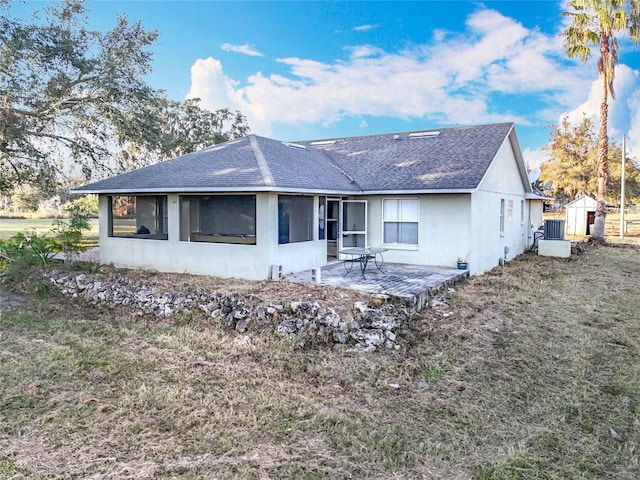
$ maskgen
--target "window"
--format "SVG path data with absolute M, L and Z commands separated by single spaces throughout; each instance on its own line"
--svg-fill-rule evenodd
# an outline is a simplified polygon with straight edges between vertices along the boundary
M 313 240 L 313 222 L 314 204 L 313 197 L 309 196 L 293 196 L 279 195 L 278 200 L 278 240 L 279 244 L 283 244 L 309 241 Z
M 383 199 L 383 243 L 391 244 L 418 245 L 418 240 L 419 204 L 419 199 Z
M 168 239 L 167 220 L 167 196 L 130 196 L 120 195 L 109 197 L 110 205 L 110 228 L 109 235 L 113 237 L 124 237 L 144 239 L 155 239 L 164 240 Z
M 505 225 L 505 200 L 501 198 L 500 209 L 500 233 L 504 235 Z
M 216 195 L 212 196 L 180 196 L 180 240 L 184 241 L 256 245 L 256 199 L 255 195 Z
M 521 200 L 520 205 L 520 220 L 521 224 L 524 224 L 525 218 L 525 204 L 524 200 Z

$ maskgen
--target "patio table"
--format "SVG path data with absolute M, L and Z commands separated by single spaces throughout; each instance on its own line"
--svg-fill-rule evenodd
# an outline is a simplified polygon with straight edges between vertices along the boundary
M 364 277 L 367 266 L 370 260 L 372 260 L 379 271 L 383 273 L 382 267 L 384 263 L 383 255 L 381 255 L 389 249 L 380 247 L 368 248 L 355 247 L 341 250 L 339 253 L 344 255 L 348 255 L 350 258 L 344 260 L 346 272 L 345 276 L 349 274 L 353 267 L 353 263 L 357 263 L 359 264 L 362 276 Z

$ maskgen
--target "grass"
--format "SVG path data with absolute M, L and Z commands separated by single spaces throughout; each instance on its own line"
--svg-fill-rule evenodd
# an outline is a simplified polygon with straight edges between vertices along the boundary
M 54 226 L 55 219 L 49 218 L 5 218 L 0 218 L 0 239 L 5 239 L 10 238 L 17 233 L 31 230 L 35 228 L 38 232 L 48 233 Z M 85 238 L 93 244 L 98 245 L 98 218 L 92 218 L 89 221 L 92 229 L 84 233 Z
M 34 228 L 41 233 L 48 233 L 54 226 L 54 219 L 48 218 L 32 218 L 28 219 L 20 218 L 0 218 L 0 239 L 7 239 L 20 232 L 30 231 Z M 91 229 L 83 233 L 84 241 L 87 246 L 98 246 L 98 219 L 93 217 L 90 221 Z
M 243 335 L 224 329 L 195 314 L 190 321 L 161 321 L 108 310 L 99 310 L 54 296 L 26 299 L 22 305 L 4 310 L 0 322 L 0 478 L 405 478 L 552 479 L 556 478 L 633 479 L 640 477 L 640 329 L 640 248 L 608 245 L 591 248 L 567 261 L 527 254 L 462 286 L 448 299 L 450 304 L 419 314 L 405 335 L 406 349 L 360 354 L 320 347 L 301 350 L 267 332 L 250 331 L 255 349 L 235 340 Z

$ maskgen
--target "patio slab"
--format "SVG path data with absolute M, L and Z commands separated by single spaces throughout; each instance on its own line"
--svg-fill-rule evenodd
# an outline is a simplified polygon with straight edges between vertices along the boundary
M 443 289 L 466 280 L 469 276 L 468 270 L 460 270 L 452 268 L 385 263 L 381 272 L 370 263 L 363 277 L 357 265 L 348 274 L 342 261 L 336 261 L 325 266 L 320 269 L 320 282 L 314 282 L 312 269 L 287 275 L 286 279 L 293 282 L 313 284 L 358 290 L 362 292 L 374 294 L 385 294 L 402 301 L 414 312 L 430 305 L 432 299 L 437 292 Z

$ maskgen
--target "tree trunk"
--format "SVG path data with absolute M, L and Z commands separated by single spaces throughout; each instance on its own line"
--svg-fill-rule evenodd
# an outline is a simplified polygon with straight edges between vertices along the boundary
M 597 239 L 604 240 L 605 236 L 605 225 L 607 209 L 606 198 L 606 193 L 608 170 L 608 136 L 607 132 L 608 112 L 608 89 L 607 78 L 608 80 L 607 63 L 605 60 L 601 60 L 603 70 L 600 72 L 603 85 L 603 94 L 600 109 L 600 124 L 597 153 L 598 157 L 597 180 L 597 203 L 594 227 L 592 233 L 592 238 Z M 601 47 L 601 59 L 606 59 L 608 55 L 608 41 L 602 40 Z

